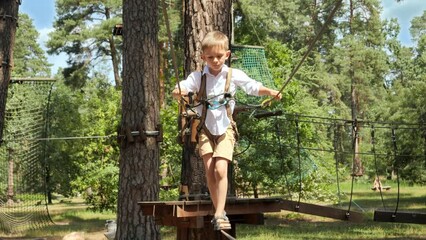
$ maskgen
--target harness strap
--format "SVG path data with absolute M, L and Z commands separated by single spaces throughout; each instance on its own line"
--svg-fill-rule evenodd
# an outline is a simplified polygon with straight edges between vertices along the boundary
M 198 118 L 193 118 L 191 128 L 191 142 L 196 143 L 198 140 L 198 134 L 204 125 L 207 112 L 207 102 L 203 102 L 203 106 L 202 115 Z M 195 98 L 195 102 L 201 102 L 207 98 L 206 89 L 206 74 L 202 73 L 201 80 L 201 84 L 198 92 Z
M 203 100 L 207 99 L 206 88 L 206 74 L 204 73 L 200 73 L 202 74 L 201 79 L 201 84 L 195 100 L 197 101 L 195 102 L 201 102 Z M 204 112 L 204 109 L 203 110 Z
M 203 129 L 208 137 L 209 139 L 213 139 L 212 135 L 205 125 L 205 121 L 207 113 L 207 101 L 203 103 L 203 106 L 202 113 L 199 124 L 197 124 L 197 132 L 201 131 L 201 129 Z M 202 74 L 200 87 L 199 92 L 197 95 L 197 100 L 203 99 L 207 99 L 206 82 L 206 74 Z M 229 68 L 228 70 L 224 91 L 225 93 L 229 91 L 232 75 L 232 68 Z M 228 103 L 224 106 L 226 106 L 227 115 L 231 122 L 233 121 L 232 116 L 232 112 L 230 107 Z
M 208 99 L 207 98 L 206 87 L 206 74 L 202 74 L 200 87 L 199 92 L 197 95 L 198 100 L 200 101 L 199 97 L 200 98 L 204 100 Z M 207 113 L 207 101 L 204 101 L 203 103 L 203 107 L 200 119 L 200 124 L 198 128 L 198 132 L 200 131 L 205 122 L 206 117 Z

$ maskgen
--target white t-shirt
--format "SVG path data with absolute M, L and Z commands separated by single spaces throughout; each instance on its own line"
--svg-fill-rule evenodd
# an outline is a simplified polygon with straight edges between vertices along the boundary
M 206 75 L 206 94 L 208 99 L 212 98 L 211 101 L 219 101 L 223 98 L 223 94 L 225 89 L 226 80 L 229 68 L 228 66 L 224 65 L 220 73 L 216 76 L 210 74 L 208 67 L 206 66 L 203 71 Z M 230 124 L 230 120 L 227 115 L 226 106 L 222 105 L 216 109 L 208 109 L 206 114 L 205 125 L 212 135 L 223 135 Z M 238 69 L 232 69 L 232 75 L 229 88 L 229 92 L 234 97 L 237 85 L 245 92 L 250 95 L 258 96 L 259 88 L 263 85 L 259 82 L 252 79 L 244 72 Z M 180 86 L 190 92 L 199 92 L 201 81 L 201 72 L 192 72 L 186 79 L 180 82 Z M 196 107 L 196 111 L 201 117 L 203 106 L 201 105 Z M 235 101 L 231 100 L 229 103 L 232 113 L 235 106 Z

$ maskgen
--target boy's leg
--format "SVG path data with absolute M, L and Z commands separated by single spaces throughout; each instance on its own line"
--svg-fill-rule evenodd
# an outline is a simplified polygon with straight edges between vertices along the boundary
M 216 198 L 217 202 L 215 206 L 216 207 L 215 216 L 216 217 L 223 217 L 225 212 L 224 210 L 226 201 L 228 185 L 228 180 L 227 175 L 229 160 L 222 158 L 217 158 L 216 157 L 214 166 L 215 172 L 214 170 L 216 186 L 217 193 L 216 191 L 217 196 Z
M 228 185 L 227 171 L 229 160 L 224 158 L 218 157 L 214 159 L 214 167 L 215 171 L 214 172 L 215 176 L 216 188 L 216 195 L 217 193 L 216 200 L 216 210 L 212 221 L 215 230 L 220 230 L 231 229 L 231 225 L 225 213 L 225 208 Z
M 215 161 L 212 157 L 212 154 L 207 154 L 203 156 L 202 156 L 204 163 L 206 175 L 207 184 L 210 194 L 211 200 L 216 210 L 217 204 L 217 184 L 215 176 Z

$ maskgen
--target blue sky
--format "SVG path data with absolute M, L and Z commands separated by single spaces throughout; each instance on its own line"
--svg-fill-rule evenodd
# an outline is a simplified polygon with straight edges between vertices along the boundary
M 402 2 L 398 3 L 394 0 L 382 0 L 383 11 L 382 14 L 382 18 L 397 18 L 401 28 L 399 39 L 403 45 L 412 46 L 411 39 L 409 32 L 410 22 L 415 16 L 421 16 L 426 9 L 426 0 L 405 0 Z M 52 26 L 55 16 L 55 0 L 22 0 L 22 3 L 20 7 L 20 12 L 28 14 L 33 21 L 34 24 L 40 35 L 39 41 L 42 45 L 47 39 L 48 32 L 52 31 Z M 54 64 L 52 72 L 54 75 L 58 68 L 66 66 L 66 57 L 63 53 L 59 56 L 49 56 L 48 61 Z

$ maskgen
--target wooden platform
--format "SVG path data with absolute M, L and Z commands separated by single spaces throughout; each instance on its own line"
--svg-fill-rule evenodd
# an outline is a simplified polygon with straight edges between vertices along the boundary
M 382 186 L 384 187 L 380 187 L 382 188 L 380 189 L 376 187 L 372 187 L 371 190 L 376 191 L 383 190 L 387 191 L 391 189 L 391 186 Z
M 416 212 L 411 212 L 399 211 L 395 213 L 395 211 L 377 210 L 374 213 L 374 221 L 383 222 L 390 222 L 409 223 L 422 224 L 426 224 L 426 213 Z
M 203 228 L 205 219 L 206 216 L 209 222 L 211 218 L 214 214 L 212 202 L 208 200 L 192 200 L 190 201 L 176 201 L 154 202 L 138 202 L 141 206 L 144 215 L 148 215 L 155 216 L 157 224 L 161 225 L 194 228 Z M 227 215 L 232 223 L 259 224 L 264 224 L 263 213 L 270 212 L 281 212 L 280 203 L 281 199 L 277 198 L 259 199 L 246 199 L 228 198 L 226 204 L 226 209 Z
M 137 203 L 141 206 L 144 215 L 150 216 L 154 216 L 157 224 L 165 226 L 173 226 L 177 227 L 177 240 L 193 240 L 218 239 L 216 240 L 229 239 L 220 234 L 214 235 L 219 231 L 214 231 L 210 221 L 215 213 L 211 200 L 191 200 L 189 201 L 171 201 L 141 202 Z M 264 213 L 279 212 L 283 210 L 303 213 L 347 221 L 360 222 L 364 220 L 363 213 L 353 212 L 349 212 L 345 210 L 327 206 L 323 206 L 287 200 L 280 198 L 261 198 L 257 199 L 249 198 L 228 198 L 226 202 L 226 206 L 225 210 L 232 226 L 231 230 L 227 231 L 230 236 L 236 237 L 236 224 L 249 224 L 264 225 Z
M 231 221 L 234 215 L 238 216 L 238 222 L 252 224 L 263 224 L 263 221 L 259 215 L 260 214 L 271 212 L 279 212 L 282 210 L 291 211 L 348 221 L 360 222 L 364 220 L 364 214 L 331 207 L 286 200 L 279 198 L 261 198 L 257 199 L 233 198 L 228 198 L 226 204 L 226 212 Z M 188 218 L 193 218 L 210 216 L 214 215 L 213 207 L 211 201 L 207 200 L 192 200 L 190 201 L 176 201 L 154 202 L 139 202 L 142 208 L 144 215 L 148 215 L 155 216 L 160 225 L 189 227 L 194 228 L 202 227 L 200 222 L 193 221 L 185 222 L 177 219 Z M 247 215 L 247 219 L 243 218 Z

